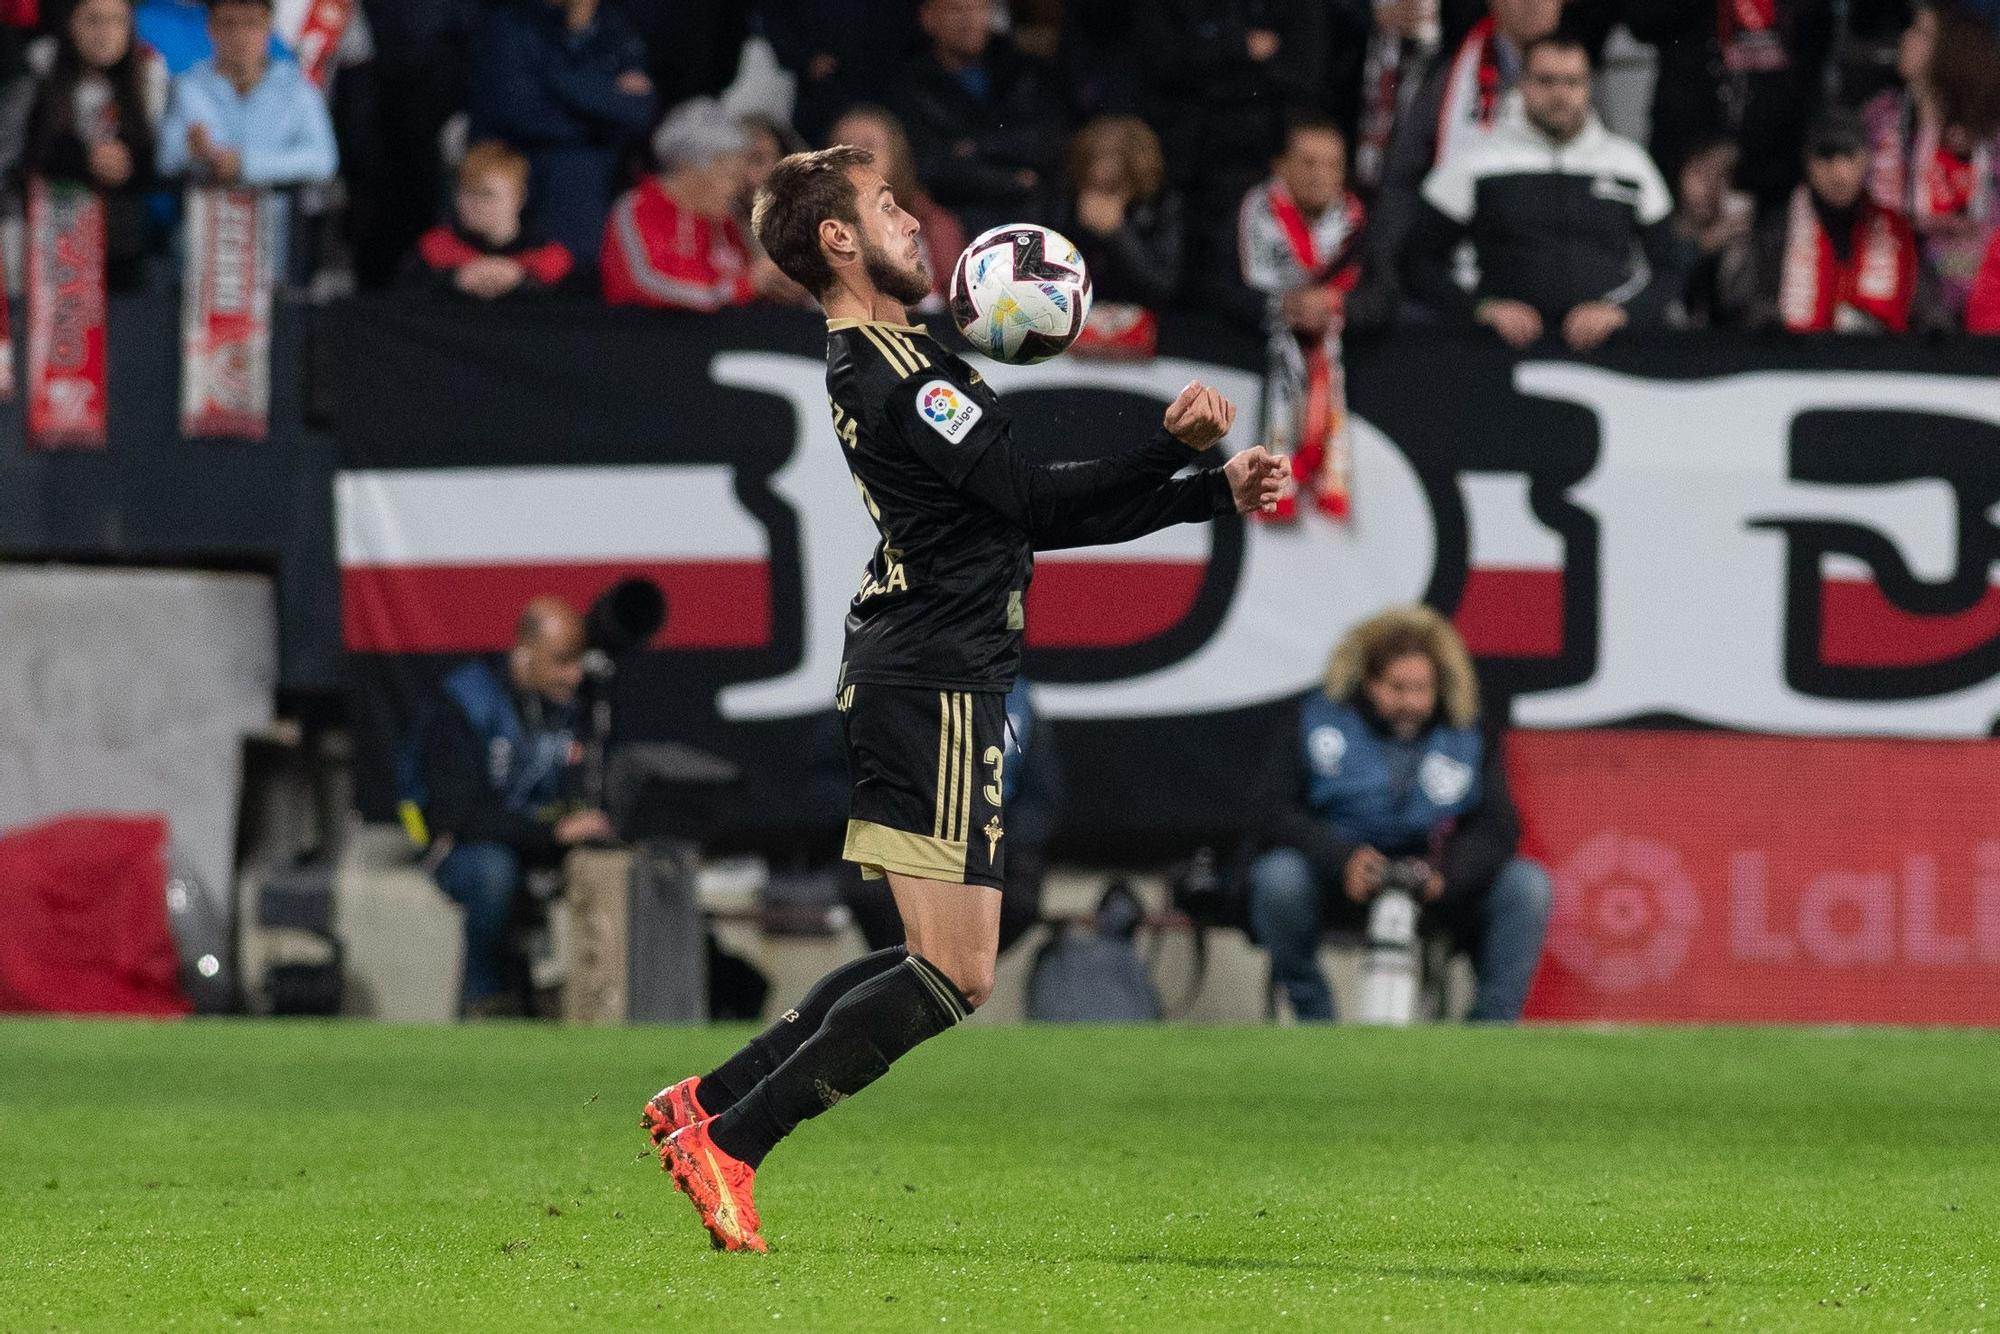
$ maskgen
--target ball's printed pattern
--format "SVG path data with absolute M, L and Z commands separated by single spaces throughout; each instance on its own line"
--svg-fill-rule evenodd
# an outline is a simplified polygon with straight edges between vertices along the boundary
M 1064 352 L 1081 331 L 1091 310 L 1091 282 L 1076 246 L 1052 230 L 1034 224 L 1013 224 L 984 232 L 969 245 L 955 264 L 950 283 L 950 308 L 955 323 L 972 346 L 993 359 L 1013 364 L 1034 364 Z

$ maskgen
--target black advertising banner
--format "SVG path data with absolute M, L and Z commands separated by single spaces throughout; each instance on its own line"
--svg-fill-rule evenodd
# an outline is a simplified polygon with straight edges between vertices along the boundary
M 1029 594 L 1029 671 L 1066 768 L 1070 830 L 1163 849 L 1237 824 L 1257 754 L 1348 624 L 1387 603 L 1424 598 L 1451 613 L 1481 662 L 1491 704 L 1522 726 L 1570 728 L 1669 722 L 1795 734 L 1985 736 L 2000 713 L 2000 376 L 2000 348 L 1984 344 L 1694 337 L 1633 340 L 1592 359 L 1510 354 L 1488 339 L 1413 334 L 1348 349 L 1355 446 L 1353 517 L 1175 528 L 1125 547 L 1045 554 Z M 647 574 L 668 592 L 670 621 L 620 677 L 621 734 L 689 741 L 746 763 L 739 824 L 772 833 L 839 819 L 838 755 L 828 723 L 844 613 L 874 536 L 846 474 L 826 410 L 820 326 L 791 311 L 674 317 L 618 311 L 362 303 L 341 315 L 336 541 L 364 810 L 388 813 L 388 756 L 418 694 L 465 654 L 503 649 L 522 601 L 545 590 L 585 603 L 624 574 Z M 1259 347 L 1241 332 L 1186 319 L 1167 323 L 1157 361 L 984 368 L 1015 414 L 1017 438 L 1047 458 L 1087 456 L 1142 439 L 1188 378 L 1209 380 L 1245 406 L 1236 436 L 1254 439 Z

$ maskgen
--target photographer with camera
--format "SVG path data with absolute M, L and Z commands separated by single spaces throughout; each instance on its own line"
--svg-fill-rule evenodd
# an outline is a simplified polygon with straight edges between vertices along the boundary
M 426 849 L 438 888 L 465 909 L 462 1011 L 470 1019 L 520 1013 L 522 1005 L 512 977 L 517 967 L 511 930 L 528 869 L 558 865 L 568 848 L 614 837 L 606 815 L 580 801 L 584 752 L 577 701 L 585 670 L 585 618 L 558 597 L 537 597 L 524 606 L 517 624 L 516 642 L 502 665 L 475 658 L 445 677 L 438 697 L 406 738 L 398 774 L 401 814 L 411 839 Z
M 1273 745 L 1257 807 L 1262 822 L 1249 874 L 1252 935 L 1271 955 L 1273 977 L 1301 1021 L 1331 1021 L 1334 998 L 1316 959 L 1320 934 L 1329 926 L 1369 927 L 1371 954 L 1391 952 L 1400 936 L 1407 961 L 1412 932 L 1446 935 L 1473 956 L 1477 982 L 1472 1021 L 1503 1022 L 1517 1020 L 1540 956 L 1551 903 L 1550 878 L 1540 865 L 1515 855 L 1520 826 L 1507 789 L 1496 736 L 1480 727 L 1477 680 L 1464 644 L 1445 618 L 1425 606 L 1388 608 L 1351 629 L 1331 655 L 1325 687 L 1309 695 Z M 1398 1005 L 1392 977 L 1384 988 L 1371 982 L 1364 1008 L 1375 1011 Z

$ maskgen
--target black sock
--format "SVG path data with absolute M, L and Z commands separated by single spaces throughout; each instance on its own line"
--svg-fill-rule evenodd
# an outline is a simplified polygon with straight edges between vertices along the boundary
M 893 1061 L 970 1014 L 971 1005 L 944 974 L 920 956 L 910 955 L 898 966 L 851 990 L 831 1008 L 818 1031 L 732 1108 L 708 1124 L 711 1137 L 726 1152 L 755 1168 L 774 1145 L 802 1122 L 860 1091 L 887 1071 Z
M 902 962 L 908 954 L 902 945 L 861 956 L 837 968 L 815 983 L 802 1001 L 702 1079 L 696 1095 L 703 1109 L 714 1117 L 729 1109 L 804 1044 L 820 1027 L 834 1004 L 852 989 Z

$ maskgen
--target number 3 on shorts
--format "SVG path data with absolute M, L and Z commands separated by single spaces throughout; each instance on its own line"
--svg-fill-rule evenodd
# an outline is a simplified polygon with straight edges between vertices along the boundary
M 985 763 L 992 766 L 992 781 L 982 789 L 982 795 L 989 804 L 995 807 L 1002 806 L 1003 787 L 1004 749 L 997 745 L 987 747 L 983 758 Z

